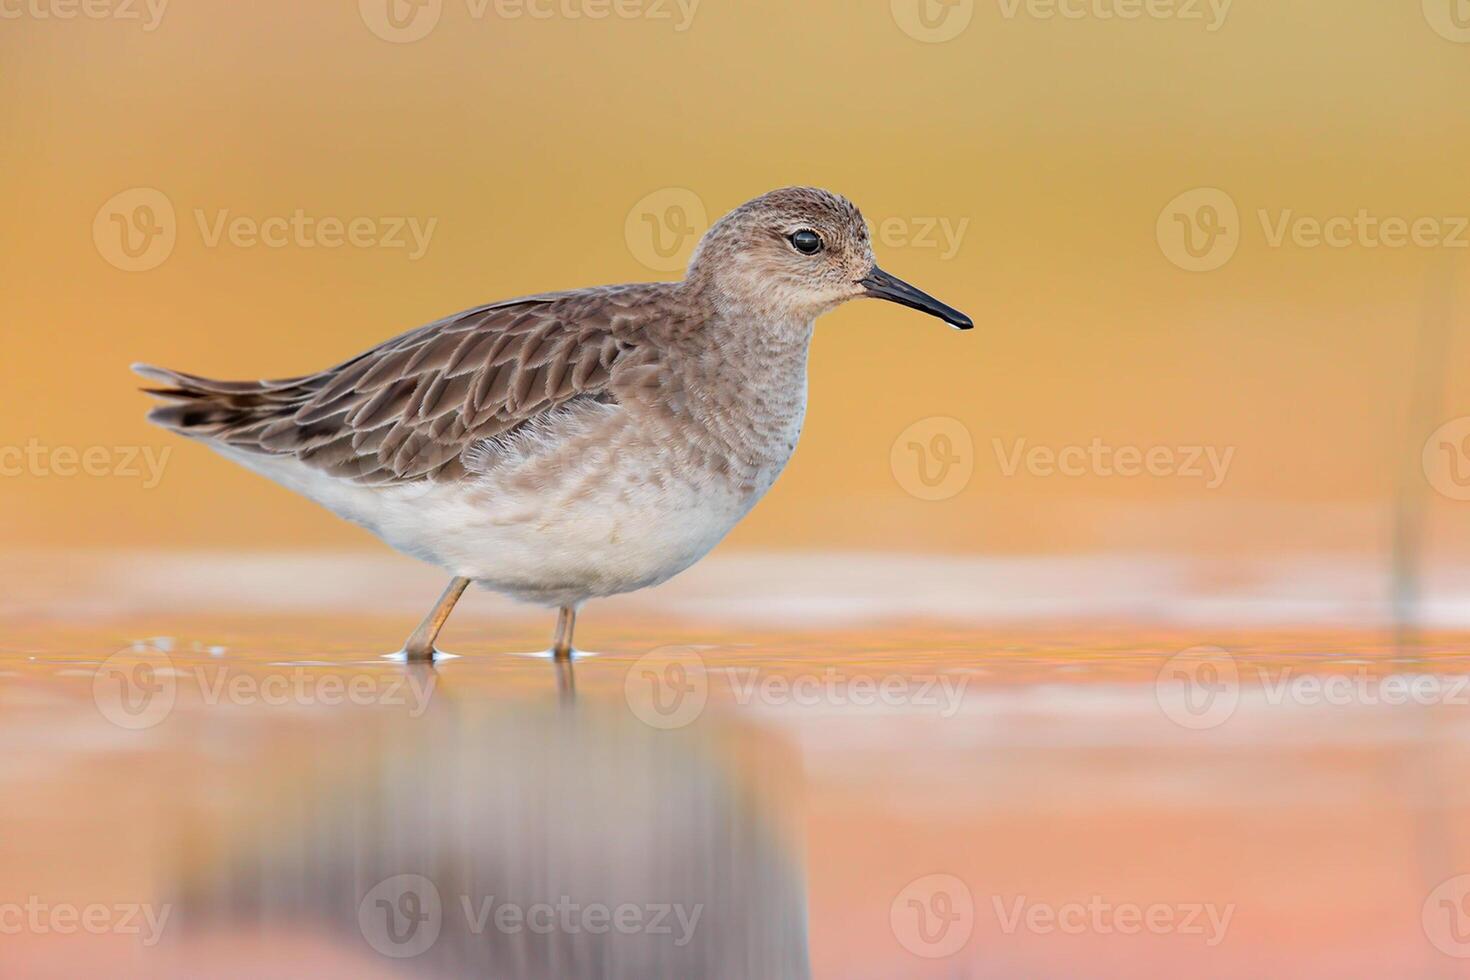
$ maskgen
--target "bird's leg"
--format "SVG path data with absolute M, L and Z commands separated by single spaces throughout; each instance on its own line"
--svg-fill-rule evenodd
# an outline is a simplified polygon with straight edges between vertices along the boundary
M 436 639 L 454 607 L 471 581 L 466 578 L 457 577 L 452 579 L 435 606 L 420 624 L 408 640 L 403 651 L 407 660 L 411 662 L 432 661 L 436 652 L 434 645 Z
M 573 651 L 572 642 L 576 616 L 576 610 L 574 606 L 560 606 L 551 650 L 554 660 L 570 660 Z

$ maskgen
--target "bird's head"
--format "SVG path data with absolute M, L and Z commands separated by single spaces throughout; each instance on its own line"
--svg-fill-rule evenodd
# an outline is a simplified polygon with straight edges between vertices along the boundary
M 852 299 L 867 297 L 883 299 L 921 310 L 963 331 L 974 326 L 969 317 L 877 267 L 867 225 L 858 209 L 844 197 L 818 188 L 790 187 L 773 191 L 742 205 L 722 218 L 706 233 L 691 258 L 687 281 L 711 285 L 717 298 L 734 309 L 758 311 L 777 319 L 808 321 Z

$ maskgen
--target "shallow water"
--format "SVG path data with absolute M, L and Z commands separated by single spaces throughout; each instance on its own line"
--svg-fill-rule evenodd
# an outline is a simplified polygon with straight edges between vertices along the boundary
M 1470 636 L 1429 635 L 1406 657 L 1381 633 L 1086 628 L 975 630 L 917 625 L 851 630 L 723 630 L 602 616 L 587 633 L 601 651 L 570 669 L 504 652 L 540 647 L 550 624 L 452 625 L 445 644 L 461 656 L 427 668 L 382 660 L 409 626 L 401 618 L 232 613 L 13 622 L 0 645 L 0 792 L 0 924 L 5 976 L 571 976 L 1074 977 L 1188 969 L 1190 975 L 1458 976 L 1470 960 L 1470 863 L 1464 776 L 1470 772 Z

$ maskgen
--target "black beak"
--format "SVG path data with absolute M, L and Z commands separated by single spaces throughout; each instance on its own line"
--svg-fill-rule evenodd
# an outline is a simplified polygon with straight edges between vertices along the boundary
M 887 300 L 928 313 L 961 330 L 973 329 L 973 321 L 964 314 L 911 285 L 874 266 L 870 273 L 859 283 L 866 288 L 865 296 Z

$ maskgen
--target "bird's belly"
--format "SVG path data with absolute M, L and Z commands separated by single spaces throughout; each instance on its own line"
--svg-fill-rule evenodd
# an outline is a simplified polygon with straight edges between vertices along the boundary
M 534 508 L 535 513 L 505 514 L 503 508 L 492 506 L 474 522 L 461 522 L 453 540 L 437 547 L 439 563 L 494 590 L 528 601 L 557 605 L 631 591 L 661 583 L 699 560 L 729 532 L 754 502 L 732 490 L 687 484 L 642 489 L 618 488 L 614 480 L 603 492 L 586 493 L 573 500 L 549 499 Z
M 659 584 L 696 562 L 715 546 L 772 485 L 794 446 L 795 434 L 781 432 L 768 450 L 745 462 L 694 445 L 688 432 L 641 423 L 621 412 L 609 412 L 602 427 L 565 425 L 556 438 L 499 454 L 490 465 L 452 483 L 421 482 L 384 488 L 353 485 L 282 457 L 249 456 L 240 460 L 370 530 L 396 549 L 518 599 L 549 605 L 566 605 Z
M 440 548 L 440 563 L 491 588 L 525 600 L 557 605 L 636 590 L 661 583 L 705 556 L 769 489 L 790 454 L 795 436 L 779 432 L 779 445 L 753 463 L 741 463 L 686 428 L 669 425 L 666 420 L 620 412 L 607 414 L 605 425 L 579 430 L 567 427 L 554 452 L 499 459 L 468 492 L 475 518 L 456 521 L 461 532 Z

